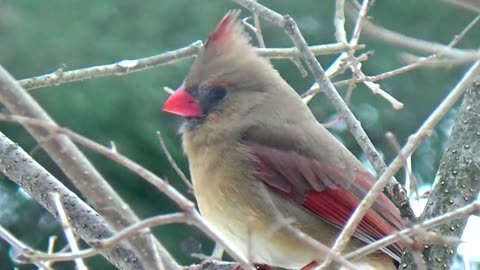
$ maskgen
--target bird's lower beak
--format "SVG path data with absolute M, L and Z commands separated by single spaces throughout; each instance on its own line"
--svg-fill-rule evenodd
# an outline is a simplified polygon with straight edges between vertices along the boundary
M 182 117 L 197 118 L 202 117 L 202 110 L 200 105 L 197 99 L 189 93 L 183 85 L 182 85 L 170 96 L 164 104 L 163 111 L 182 116 Z

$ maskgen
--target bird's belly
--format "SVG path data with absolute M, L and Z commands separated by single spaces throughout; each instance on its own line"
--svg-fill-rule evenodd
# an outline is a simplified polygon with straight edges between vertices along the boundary
M 265 224 L 261 219 L 248 218 L 247 215 L 228 214 L 243 211 L 232 205 L 223 205 L 223 211 L 216 213 L 209 213 L 209 211 L 204 211 L 200 208 L 202 214 L 220 234 L 236 251 L 255 263 L 265 264 L 290 269 L 298 269 L 313 261 L 315 257 L 310 248 L 303 242 L 281 229 L 277 226 L 269 224 Z M 253 209 L 243 209 L 249 211 Z
M 295 235 L 285 229 L 277 214 L 281 215 L 285 218 L 298 220 L 302 222 L 313 217 L 303 209 L 297 207 L 290 209 L 274 209 L 265 205 L 265 196 L 270 197 L 270 202 L 277 205 L 273 200 L 278 200 L 277 196 L 267 191 L 261 182 L 256 188 L 249 189 L 248 196 L 238 196 L 244 192 L 241 186 L 215 185 L 209 185 L 209 196 L 203 196 L 204 192 L 200 192 L 201 196 L 197 196 L 198 204 L 202 215 L 236 251 L 253 262 L 263 264 L 290 269 L 299 269 L 322 256 Z M 315 222 L 317 229 L 321 230 L 323 226 L 331 226 L 326 224 Z

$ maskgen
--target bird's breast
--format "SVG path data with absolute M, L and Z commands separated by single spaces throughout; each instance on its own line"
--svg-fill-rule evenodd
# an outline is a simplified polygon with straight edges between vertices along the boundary
M 255 178 L 255 171 L 243 148 L 213 151 L 208 148 L 189 156 L 190 167 L 195 194 L 201 214 L 237 251 L 256 262 L 287 268 L 300 268 L 311 262 L 318 254 L 304 242 L 285 230 L 286 221 L 294 220 L 315 224 L 316 230 L 328 229 L 332 230 L 331 226 L 323 223 L 300 207 L 294 205 L 273 193 L 260 181 Z M 333 238 L 337 231 L 331 233 Z M 325 232 L 327 236 L 330 231 Z

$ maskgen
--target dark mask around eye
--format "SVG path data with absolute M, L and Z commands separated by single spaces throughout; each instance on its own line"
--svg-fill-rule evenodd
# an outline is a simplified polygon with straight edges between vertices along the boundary
M 213 109 L 224 99 L 227 94 L 227 90 L 225 87 L 221 86 L 215 86 L 203 92 L 200 97 L 199 96 L 201 107 L 202 105 L 204 115 L 206 115 Z

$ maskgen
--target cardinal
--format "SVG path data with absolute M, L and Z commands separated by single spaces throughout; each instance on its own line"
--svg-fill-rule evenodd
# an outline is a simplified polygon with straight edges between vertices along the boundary
M 199 54 L 183 84 L 168 98 L 163 107 L 163 111 L 184 117 L 181 129 L 183 148 L 188 158 L 195 196 L 201 214 L 238 252 L 255 263 L 290 269 L 299 269 L 323 262 L 326 256 L 298 237 L 297 233 L 286 228 L 287 223 L 328 246 L 332 245 L 361 200 L 373 185 L 375 179 L 343 145 L 319 123 L 297 93 L 279 74 L 267 60 L 258 56 L 240 22 L 238 11 L 230 11 L 221 21 L 210 35 L 203 49 Z M 403 228 L 398 208 L 382 193 L 362 220 L 344 252 L 353 251 Z M 395 269 L 395 262 L 400 260 L 402 246 L 395 244 L 364 257 L 351 261 L 362 269 Z

